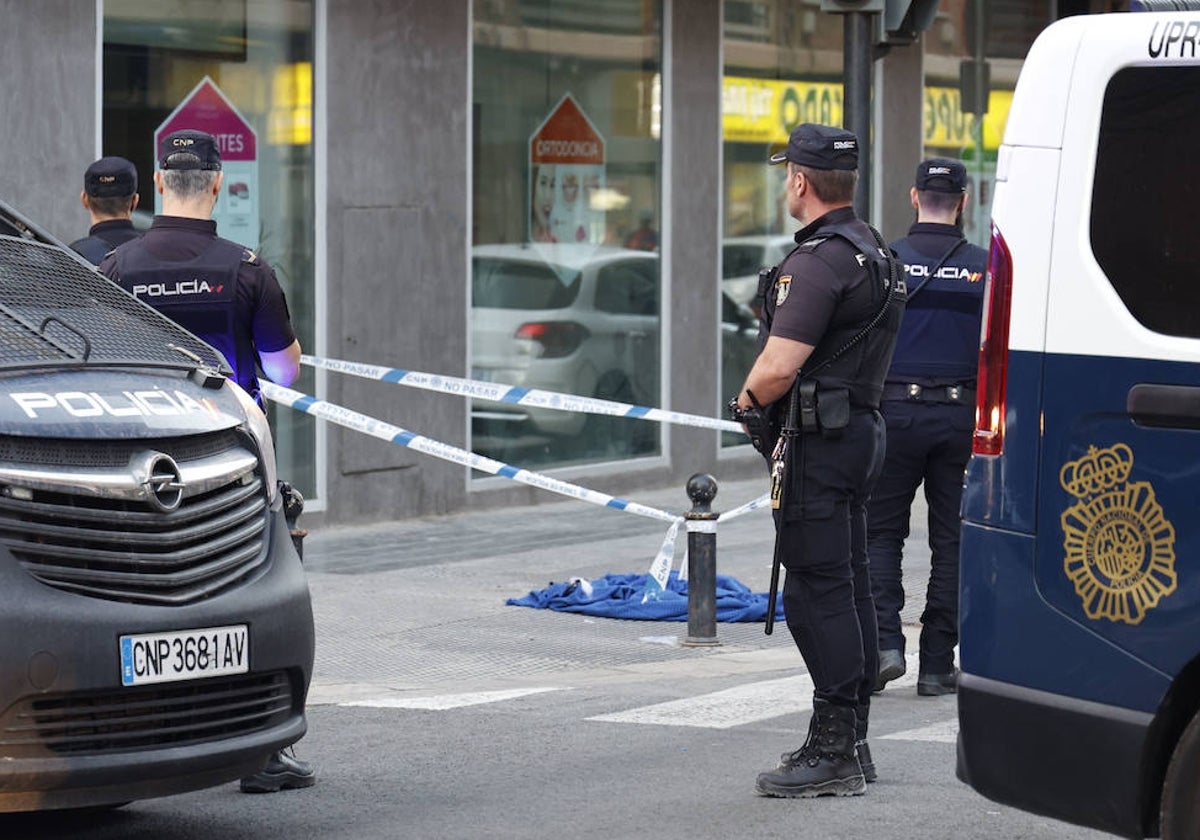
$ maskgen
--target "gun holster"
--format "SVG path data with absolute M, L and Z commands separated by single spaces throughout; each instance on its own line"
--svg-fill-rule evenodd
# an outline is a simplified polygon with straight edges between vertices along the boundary
M 765 457 L 770 458 L 780 434 L 779 426 L 774 422 L 774 412 L 771 407 L 765 408 L 756 405 L 750 408 L 742 409 L 738 407 L 736 396 L 729 401 L 728 408 L 731 419 L 744 425 L 753 447 Z

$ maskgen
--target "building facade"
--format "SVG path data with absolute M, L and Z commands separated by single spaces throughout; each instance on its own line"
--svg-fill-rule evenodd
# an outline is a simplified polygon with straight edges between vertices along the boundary
M 1 0 L 0 50 L 23 83 L 6 86 L 0 196 L 68 242 L 88 226 L 78 199 L 84 167 L 101 154 L 121 154 L 138 164 L 143 225 L 153 209 L 154 137 L 180 121 L 218 133 L 226 158 L 226 187 L 216 209 L 219 232 L 256 250 L 278 269 L 305 352 L 317 357 L 600 398 L 715 418 L 740 384 L 754 353 L 753 291 L 759 267 L 779 261 L 796 226 L 783 207 L 780 174 L 763 163 L 800 121 L 843 123 L 843 19 L 812 0 L 212 0 Z M 944 0 L 917 41 L 881 50 L 873 68 L 871 219 L 889 239 L 903 235 L 912 217 L 908 194 L 916 161 L 928 153 L 963 157 L 972 175 L 973 210 L 963 222 L 971 240 L 986 242 L 988 195 L 1006 109 L 1023 56 L 1041 28 L 1062 15 L 1110 10 L 1097 2 Z M 636 497 L 637 488 L 684 482 L 695 472 L 744 477 L 762 469 L 760 458 L 735 436 L 679 425 L 550 411 L 401 386 L 309 366 L 294 389 L 444 443 L 612 494 Z M 322 421 L 283 406 L 271 406 L 281 472 L 307 495 L 309 523 L 373 521 L 552 498 L 545 492 Z

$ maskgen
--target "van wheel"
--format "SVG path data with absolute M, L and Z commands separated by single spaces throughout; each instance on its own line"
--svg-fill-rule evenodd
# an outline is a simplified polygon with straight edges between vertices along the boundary
M 1161 840 L 1197 840 L 1200 836 L 1200 713 L 1193 717 L 1183 733 L 1173 752 L 1167 770 L 1162 790 L 1161 803 Z

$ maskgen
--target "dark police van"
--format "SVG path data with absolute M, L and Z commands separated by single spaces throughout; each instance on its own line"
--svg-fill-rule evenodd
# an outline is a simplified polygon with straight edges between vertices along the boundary
M 999 154 L 980 363 L 974 454 L 967 470 L 962 508 L 958 777 L 1000 803 L 1129 837 L 1200 838 L 1200 247 L 1200 13 L 1079 15 L 1056 23 L 1040 34 L 1023 67 Z
M 284 518 L 270 432 L 261 409 L 224 375 L 227 363 L 213 349 L 121 290 L 14 211 L 0 203 L 0 812 L 107 806 L 216 785 L 255 772 L 277 751 L 306 733 L 305 703 L 314 655 L 313 617 L 306 580 Z

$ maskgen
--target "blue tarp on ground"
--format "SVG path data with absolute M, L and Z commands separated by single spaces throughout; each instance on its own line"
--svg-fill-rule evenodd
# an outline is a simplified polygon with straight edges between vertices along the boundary
M 686 580 L 679 580 L 677 572 L 671 572 L 666 590 L 659 589 L 658 584 L 645 574 L 610 574 L 593 580 L 552 583 L 545 589 L 531 592 L 524 597 L 508 599 L 505 604 L 630 620 L 686 621 L 688 616 L 688 589 Z M 767 593 L 755 593 L 732 576 L 716 575 L 716 620 L 723 623 L 764 621 L 767 610 Z M 783 621 L 782 598 L 778 598 L 775 619 Z M 650 598 L 645 597 L 649 585 Z

